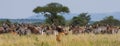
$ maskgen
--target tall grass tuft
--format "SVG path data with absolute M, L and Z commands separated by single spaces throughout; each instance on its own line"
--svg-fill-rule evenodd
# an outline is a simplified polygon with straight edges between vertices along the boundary
M 47 36 L 48 35 L 37 35 L 33 34 L 29 35 L 22 35 L 24 36 L 14 35 L 9 33 L 7 34 L 0 34 L 0 46 L 119 46 L 120 44 L 120 34 L 119 33 L 117 34 L 97 34 L 99 35 L 91 34 L 84 34 L 74 35 L 70 34 L 65 36 L 66 35 L 62 35 L 61 38 L 61 42 L 57 42 L 56 40 L 56 36 L 55 35 L 51 35 Z

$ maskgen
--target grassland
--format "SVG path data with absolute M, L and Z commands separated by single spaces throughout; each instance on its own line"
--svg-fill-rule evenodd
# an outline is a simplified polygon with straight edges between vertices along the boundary
M 120 46 L 120 34 L 97 34 L 99 35 L 91 34 L 84 34 L 74 35 L 70 34 L 66 36 L 63 35 L 61 39 L 62 41 L 61 42 L 57 42 L 56 40 L 56 36 L 54 35 L 47 36 L 45 35 L 34 35 L 34 34 L 22 36 L 10 34 L 0 34 L 0 46 Z

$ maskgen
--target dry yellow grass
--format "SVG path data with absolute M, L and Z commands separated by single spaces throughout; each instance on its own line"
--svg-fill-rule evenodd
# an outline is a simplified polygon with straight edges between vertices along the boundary
M 70 34 L 66 36 L 63 35 L 61 39 L 62 41 L 61 42 L 57 42 L 56 40 L 56 36 L 54 35 L 47 36 L 45 35 L 34 35 L 34 34 L 22 36 L 10 34 L 0 34 L 0 46 L 120 46 L 120 34 L 100 34 L 96 35 L 92 34 L 84 34 L 74 35 Z

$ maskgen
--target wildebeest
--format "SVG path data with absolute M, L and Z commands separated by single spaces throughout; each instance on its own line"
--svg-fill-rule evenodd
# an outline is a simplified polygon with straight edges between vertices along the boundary
M 111 26 L 107 27 L 107 32 L 110 34 L 118 33 L 119 29 L 119 28 L 114 26 Z
M 73 26 L 75 27 L 71 27 L 72 34 L 79 34 L 84 32 L 85 30 L 85 28 L 83 27 L 77 26 Z
M 9 24 L 3 23 L 1 27 L 0 28 L 0 34 L 5 33 L 11 33 L 21 35 L 35 34 L 39 34 L 44 35 L 42 34 L 51 35 L 55 34 L 56 35 L 61 34 L 65 34 L 66 35 L 70 33 L 71 32 L 73 33 L 71 34 L 76 34 L 87 33 L 102 34 L 113 34 L 118 33 L 119 29 L 120 31 L 119 27 L 115 26 L 107 25 L 97 25 L 83 26 L 77 26 L 79 25 L 73 26 L 63 26 L 53 25 L 55 24 L 51 25 L 40 25 L 26 24 Z
M 0 34 L 3 33 L 4 29 L 3 27 L 0 27 Z

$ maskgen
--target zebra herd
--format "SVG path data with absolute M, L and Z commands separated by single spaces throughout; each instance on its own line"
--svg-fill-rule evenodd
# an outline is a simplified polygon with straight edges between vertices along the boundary
M 52 34 L 56 35 L 60 33 L 64 33 L 65 35 L 70 34 L 70 32 L 73 34 L 78 34 L 87 33 L 102 34 L 114 34 L 119 32 L 120 31 L 120 27 L 116 26 L 106 25 L 96 25 L 82 26 L 63 26 L 49 25 L 50 26 L 46 25 L 40 25 L 26 24 L 9 24 L 3 23 L 1 27 L 0 28 L 0 34 L 7 33 L 11 33 L 21 35 L 37 34 L 41 34 L 41 35 L 45 34 L 48 35 L 52 35 Z

